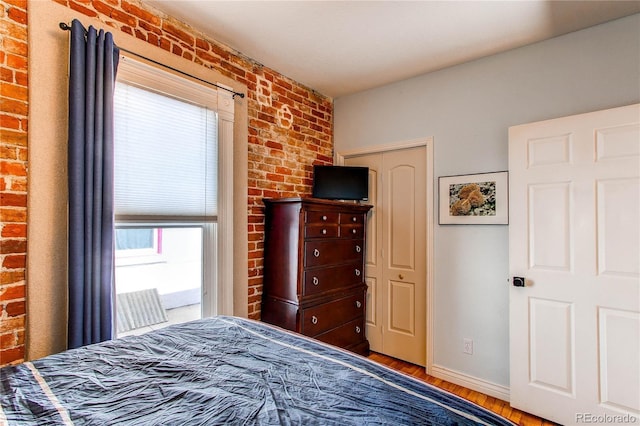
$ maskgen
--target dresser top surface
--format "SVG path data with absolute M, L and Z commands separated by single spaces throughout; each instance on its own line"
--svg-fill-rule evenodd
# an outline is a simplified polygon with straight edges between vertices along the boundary
M 288 198 L 264 198 L 263 201 L 265 205 L 272 204 L 290 204 L 313 205 L 325 206 L 330 207 L 353 208 L 365 210 L 369 210 L 372 206 L 367 204 L 363 204 L 358 202 L 354 202 L 314 198 L 298 197 L 290 197 Z

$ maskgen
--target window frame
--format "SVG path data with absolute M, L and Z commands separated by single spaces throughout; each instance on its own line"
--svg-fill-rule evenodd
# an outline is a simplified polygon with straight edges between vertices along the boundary
M 233 315 L 234 272 L 233 253 L 233 188 L 234 184 L 233 153 L 234 104 L 232 94 L 178 74 L 170 70 L 131 57 L 122 53 L 116 80 L 190 102 L 206 106 L 216 111 L 218 119 L 218 204 L 217 216 L 200 220 L 191 220 L 185 221 L 179 218 L 127 217 L 116 217 L 116 227 L 133 227 L 146 226 L 157 227 L 180 226 L 201 226 L 203 230 L 203 262 L 202 301 L 201 308 L 203 317 L 215 315 Z

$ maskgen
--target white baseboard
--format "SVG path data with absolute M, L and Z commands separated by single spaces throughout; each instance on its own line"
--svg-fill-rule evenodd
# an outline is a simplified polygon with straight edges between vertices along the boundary
M 432 365 L 429 374 L 435 377 L 467 388 L 508 402 L 510 401 L 510 390 L 508 387 L 497 384 L 450 369 L 436 365 Z

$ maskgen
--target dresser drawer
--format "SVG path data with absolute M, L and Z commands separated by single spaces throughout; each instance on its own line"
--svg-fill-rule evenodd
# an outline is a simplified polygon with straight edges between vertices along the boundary
M 305 223 L 310 224 L 338 224 L 340 215 L 338 212 L 326 211 L 322 211 L 308 210 L 305 212 L 306 218 Z
M 340 237 L 345 238 L 364 239 L 364 225 L 340 225 L 339 231 Z
M 365 340 L 364 318 L 361 317 L 344 324 L 336 328 L 316 336 L 313 337 L 316 339 L 340 347 L 347 347 L 358 343 Z
M 302 292 L 303 296 L 307 296 L 316 294 L 363 282 L 362 261 L 350 264 L 338 266 L 310 269 L 306 269 L 303 273 L 303 287 Z
M 365 215 L 360 213 L 340 213 L 339 218 L 339 223 L 343 225 L 346 224 L 351 224 L 355 225 L 356 224 L 363 225 L 365 222 Z
M 363 316 L 364 312 L 364 291 L 360 290 L 349 296 L 302 310 L 301 315 L 302 334 L 312 337 L 337 327 L 346 322 Z
M 304 236 L 308 239 L 315 238 L 334 238 L 339 236 L 339 228 L 337 224 L 314 224 L 305 226 L 305 232 Z
M 363 259 L 364 244 L 363 240 L 359 239 L 348 240 L 336 240 L 328 241 L 316 240 L 318 241 L 310 240 L 304 242 L 304 266 L 307 267 L 339 264 Z

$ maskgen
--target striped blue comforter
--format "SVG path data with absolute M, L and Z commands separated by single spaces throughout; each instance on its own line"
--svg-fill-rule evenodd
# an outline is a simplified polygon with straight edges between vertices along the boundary
M 0 369 L 0 425 L 361 425 L 511 425 L 508 421 L 460 398 L 347 352 L 255 321 L 221 316 L 172 326 L 140 336 L 129 337 L 68 351 L 38 360 Z

